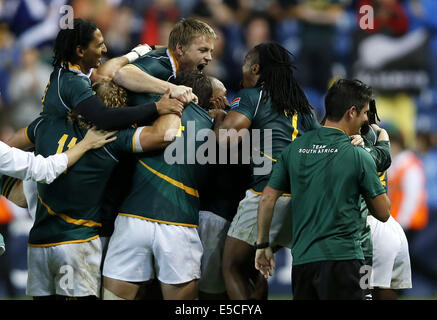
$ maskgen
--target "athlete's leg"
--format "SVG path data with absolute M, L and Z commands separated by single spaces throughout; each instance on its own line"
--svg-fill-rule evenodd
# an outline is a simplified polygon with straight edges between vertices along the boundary
M 255 252 L 254 248 L 245 242 L 235 238 L 228 236 L 225 242 L 225 246 L 223 256 L 223 273 L 229 298 L 233 300 L 262 299 L 261 297 L 265 296 L 264 291 L 265 290 L 264 281 L 257 276 L 253 276 L 260 273 L 254 268 L 254 257 Z M 252 297 L 252 295 L 256 290 L 256 295 Z
M 103 290 L 102 294 L 103 300 L 113 300 L 117 298 L 128 300 L 134 300 L 137 294 L 139 288 L 139 284 L 114 279 L 107 277 L 103 277 Z
M 194 300 L 198 299 L 198 280 L 194 280 L 189 282 L 181 284 L 169 284 L 161 283 L 161 288 L 164 300 Z
M 377 288 L 375 287 L 372 291 L 372 299 L 375 300 L 397 300 L 398 298 L 398 294 L 396 291 L 396 290 L 391 289 L 387 289 Z
M 199 300 L 229 300 L 229 298 L 226 292 L 220 293 L 208 293 L 200 291 L 199 292 Z

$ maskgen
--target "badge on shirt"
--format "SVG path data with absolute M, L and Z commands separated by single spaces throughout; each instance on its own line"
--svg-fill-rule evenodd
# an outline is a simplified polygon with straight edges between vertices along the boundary
M 238 107 L 241 99 L 240 97 L 236 98 L 231 102 L 231 108 L 233 108 Z

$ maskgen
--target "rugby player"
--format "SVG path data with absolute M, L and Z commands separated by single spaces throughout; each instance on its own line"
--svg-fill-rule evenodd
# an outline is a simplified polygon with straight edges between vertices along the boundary
M 320 126 L 310 105 L 304 93 L 293 76 L 291 54 L 279 44 L 273 43 L 263 43 L 250 50 L 246 56 L 242 68 L 243 79 L 242 84 L 244 88 L 238 93 L 238 97 L 231 104 L 232 110 L 228 113 L 218 113 L 215 117 L 215 124 L 214 129 L 221 145 L 227 145 L 229 136 L 223 135 L 220 131 L 233 129 L 237 131 L 238 139 L 233 140 L 240 142 L 242 138 L 241 132 L 248 130 L 261 130 L 260 153 L 262 158 L 274 165 L 280 152 L 292 141 L 305 132 Z M 228 231 L 223 256 L 223 272 L 226 284 L 227 293 L 231 299 L 267 299 L 267 283 L 253 267 L 257 229 L 257 209 L 261 193 L 269 178 L 271 173 L 259 175 L 253 173 L 258 165 L 251 161 L 252 171 L 251 182 Z M 271 232 L 272 242 L 278 245 L 289 247 L 289 240 L 281 236 L 288 234 L 280 231 L 281 227 L 288 229 L 287 209 L 290 205 L 290 195 L 285 195 L 277 202 L 274 226 Z M 266 136 L 271 137 L 271 147 L 268 151 Z M 271 129 L 271 135 L 264 133 Z
M 101 149 L 86 154 L 82 160 L 68 170 L 50 185 L 38 184 L 38 200 L 35 221 L 29 235 L 28 262 L 29 273 L 26 293 L 37 299 L 47 299 L 96 298 L 100 296 L 100 271 L 102 251 L 102 245 L 99 238 L 102 223 L 101 208 L 106 184 L 120 157 L 126 153 L 138 153 L 163 148 L 172 141 L 171 131 L 176 133 L 180 125 L 179 115 L 169 114 L 159 117 L 152 126 L 126 129 L 116 133 L 117 139 Z M 63 115 L 58 116 L 43 116 L 35 120 L 26 130 L 27 136 L 34 145 L 37 153 L 46 156 L 72 147 L 81 140 L 90 124 L 83 120 L 71 122 Z M 160 99 L 163 103 L 182 106 L 181 102 L 169 98 L 169 92 Z M 61 280 L 65 272 L 71 272 L 71 281 L 66 283 Z M 108 83 L 108 90 L 114 89 L 114 85 Z

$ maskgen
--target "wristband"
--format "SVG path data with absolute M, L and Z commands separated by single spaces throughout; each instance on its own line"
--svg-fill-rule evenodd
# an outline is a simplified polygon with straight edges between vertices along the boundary
M 269 242 L 265 242 L 258 244 L 257 245 L 256 241 L 254 245 L 256 249 L 264 249 L 268 247 L 269 247 Z
M 140 57 L 144 56 L 146 54 L 152 50 L 152 48 L 146 44 L 141 44 L 143 45 L 139 45 L 134 48 L 128 53 L 123 56 L 124 57 L 126 57 L 129 61 L 130 64 Z

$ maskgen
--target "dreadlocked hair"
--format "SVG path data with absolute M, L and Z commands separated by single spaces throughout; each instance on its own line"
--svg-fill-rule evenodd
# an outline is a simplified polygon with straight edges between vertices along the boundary
M 312 113 L 312 108 L 307 99 L 305 94 L 297 82 L 293 74 L 293 65 L 291 59 L 292 54 L 279 44 L 271 42 L 259 44 L 252 49 L 256 53 L 257 59 L 256 63 L 260 65 L 260 77 L 257 83 L 257 86 L 263 85 L 265 92 L 262 99 L 266 100 L 270 96 L 272 100 L 272 105 L 275 110 L 281 113 L 293 115 L 297 112 L 300 113 Z
M 77 18 L 74 21 L 74 25 L 73 29 L 64 28 L 60 30 L 56 38 L 54 48 L 54 55 L 52 65 L 62 67 L 66 69 L 68 68 L 68 62 L 75 64 L 78 59 L 76 52 L 77 45 L 83 48 L 87 48 L 89 44 L 93 39 L 94 33 L 97 29 L 97 26 L 92 22 L 87 21 Z
M 92 87 L 96 94 L 98 96 L 102 99 L 107 108 L 118 108 L 123 107 L 127 105 L 127 93 L 125 89 L 119 86 L 110 80 L 102 80 L 93 84 Z M 81 128 L 88 129 L 92 127 L 91 123 L 86 121 L 74 110 L 69 112 L 67 116 L 69 121 L 77 123 Z

